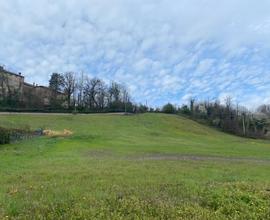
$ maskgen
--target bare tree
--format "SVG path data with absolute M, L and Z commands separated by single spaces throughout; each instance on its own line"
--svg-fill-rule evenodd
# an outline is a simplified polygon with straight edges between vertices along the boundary
M 190 107 L 191 115 L 194 116 L 194 111 L 195 103 L 195 99 L 196 98 L 192 97 L 190 99 Z
M 229 96 L 228 95 L 225 99 L 225 104 L 228 112 L 229 111 L 230 111 L 232 107 L 232 98 Z
M 71 98 L 75 91 L 76 87 L 76 83 L 75 74 L 72 72 L 68 72 L 64 74 L 64 84 L 63 82 L 64 88 L 64 92 L 67 96 L 68 107 L 70 108 L 71 106 Z
M 262 113 L 268 116 L 270 116 L 270 105 L 266 105 L 264 104 L 260 106 L 257 108 L 257 111 L 258 113 Z
M 106 87 L 105 83 L 101 80 L 97 78 L 92 78 L 94 79 L 87 79 L 85 84 L 84 87 L 84 94 L 86 102 L 87 107 L 91 109 L 100 109 L 104 108 L 106 99 L 106 95 L 107 95 L 106 91 Z
M 83 72 L 82 72 L 80 77 L 81 78 L 77 79 L 77 87 L 76 85 L 78 93 L 77 94 L 77 103 L 79 107 L 82 107 L 83 105 L 83 93 L 85 81 L 86 77 L 85 77 Z
M 118 102 L 120 101 L 121 89 L 121 85 L 115 82 L 112 82 L 109 88 L 109 100 L 110 104 L 114 102 Z
M 123 99 L 124 105 L 125 113 L 127 113 L 127 108 L 129 102 L 130 104 L 130 96 L 126 87 L 124 86 L 122 86 Z

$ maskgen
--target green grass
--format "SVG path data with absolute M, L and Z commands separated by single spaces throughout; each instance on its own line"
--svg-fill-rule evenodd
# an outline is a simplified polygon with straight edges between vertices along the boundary
M 245 139 L 223 133 L 178 116 L 158 114 L 146 114 L 132 116 L 110 115 L 75 115 L 71 116 L 41 115 L 0 115 L 0 126 L 13 127 L 22 127 L 29 126 L 33 129 L 44 128 L 55 130 L 69 129 L 75 132 L 73 136 L 65 138 L 56 138 L 40 137 L 8 145 L 0 146 L 0 218 L 7 219 L 270 219 L 270 141 L 262 140 Z

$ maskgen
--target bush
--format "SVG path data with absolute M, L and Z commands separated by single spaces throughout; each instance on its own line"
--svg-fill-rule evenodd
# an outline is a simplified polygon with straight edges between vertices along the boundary
M 10 143 L 10 139 L 11 133 L 9 129 L 3 128 L 0 127 L 0 144 L 6 144 Z
M 176 109 L 172 104 L 168 103 L 169 104 L 164 105 L 162 109 L 162 112 L 169 114 L 173 114 L 176 113 Z
M 179 113 L 186 115 L 191 115 L 191 111 L 187 105 L 184 105 L 179 109 Z
M 39 135 L 34 133 L 36 132 L 31 132 L 30 128 L 27 127 L 18 129 L 11 129 L 0 127 L 0 145 L 7 144 L 8 144 L 15 141 L 22 140 L 26 138 L 32 137 L 34 135 Z

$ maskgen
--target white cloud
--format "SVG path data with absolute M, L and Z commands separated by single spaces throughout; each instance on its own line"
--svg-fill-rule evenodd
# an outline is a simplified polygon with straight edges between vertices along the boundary
M 214 63 L 214 60 L 212 59 L 205 59 L 200 61 L 198 66 L 196 70 L 196 72 L 199 74 L 201 74 L 205 73 L 211 69 Z
M 176 100 L 183 101 L 188 93 L 200 98 L 217 97 L 224 93 L 230 92 L 237 99 L 250 106 L 254 104 L 249 97 L 263 97 L 255 100 L 267 101 L 267 90 L 269 90 L 270 76 L 268 60 L 270 45 L 270 17 L 269 12 L 270 4 L 268 0 L 255 1 L 233 0 L 223 1 L 205 0 L 201 1 L 193 0 L 135 0 L 60 0 L 56 1 L 50 0 L 8 0 L 0 0 L 0 40 L 1 44 L 0 57 L 0 64 L 4 64 L 12 70 L 23 72 L 29 82 L 46 83 L 51 73 L 57 71 L 83 71 L 96 76 L 103 77 L 106 81 L 118 80 L 127 84 L 138 102 L 144 102 L 147 96 L 149 104 L 158 104 Z

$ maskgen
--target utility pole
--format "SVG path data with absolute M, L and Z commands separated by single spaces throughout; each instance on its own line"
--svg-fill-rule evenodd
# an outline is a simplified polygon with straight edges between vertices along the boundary
M 75 100 L 74 109 L 74 114 L 77 114 L 77 107 L 78 105 L 76 101 Z
M 125 98 L 125 114 L 127 114 L 127 98 Z
M 242 114 L 242 119 L 243 131 L 243 135 L 246 136 L 246 131 L 245 118 L 245 113 Z
M 127 113 L 127 102 L 128 96 L 127 91 L 124 91 L 124 98 L 125 112 L 125 116 Z

